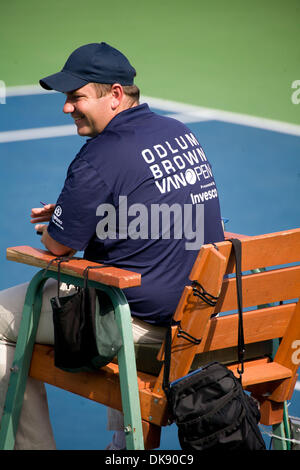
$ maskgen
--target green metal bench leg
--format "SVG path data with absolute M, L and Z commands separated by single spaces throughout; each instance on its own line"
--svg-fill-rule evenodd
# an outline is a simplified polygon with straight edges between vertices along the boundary
M 138 387 L 137 378 L 137 373 L 134 347 L 132 330 L 131 313 L 126 297 L 121 289 L 97 283 L 93 281 L 89 281 L 89 286 L 103 291 L 107 293 L 111 300 L 115 311 L 116 321 L 122 336 L 123 345 L 118 353 L 118 358 L 120 385 L 122 402 L 122 406 L 124 417 L 124 427 L 126 438 L 126 449 L 131 450 L 144 450 L 144 444 Z M 71 284 L 83 285 L 83 280 L 62 274 L 61 281 Z
M 5 450 L 13 449 L 25 392 L 26 384 L 41 311 L 43 288 L 44 284 L 49 277 L 57 279 L 57 272 L 41 270 L 34 276 L 29 285 L 26 295 L 10 379 L 0 427 L 0 449 Z M 110 297 L 115 310 L 116 320 L 122 335 L 123 345 L 118 354 L 118 358 L 122 404 L 124 416 L 124 425 L 126 436 L 126 449 L 144 450 L 144 445 L 140 409 L 135 357 L 131 323 L 131 315 L 127 300 L 122 290 L 112 287 L 99 284 L 89 280 L 89 286 L 105 291 Z M 83 286 L 83 280 L 79 278 L 62 274 L 61 281 L 70 284 Z
M 272 426 L 272 432 L 273 436 L 272 445 L 273 450 L 287 450 L 287 442 L 283 439 L 285 439 L 285 435 L 284 424 L 283 422 L 280 423 Z M 278 438 L 275 437 L 277 436 Z
M 290 443 L 291 435 L 288 414 L 287 405 L 285 401 L 284 404 L 284 415 L 283 420 L 281 423 L 272 426 L 273 440 L 273 449 L 276 450 L 291 450 L 291 441 Z
M 20 327 L 11 372 L 1 423 L 0 432 L 0 449 L 7 450 L 13 449 L 20 415 L 22 408 L 23 400 L 29 368 L 39 320 L 42 301 L 42 294 L 43 286 L 46 280 L 42 275 L 42 272 L 38 272 L 33 278 L 29 285 L 26 295 Z
M 144 450 L 144 443 L 141 418 L 136 366 L 134 347 L 131 323 L 131 313 L 125 296 L 121 290 L 112 288 L 111 289 L 110 297 L 114 306 L 117 323 L 122 334 L 123 345 L 118 354 L 118 358 L 120 382 L 122 400 L 122 404 L 124 416 L 124 427 L 126 438 L 126 449 Z

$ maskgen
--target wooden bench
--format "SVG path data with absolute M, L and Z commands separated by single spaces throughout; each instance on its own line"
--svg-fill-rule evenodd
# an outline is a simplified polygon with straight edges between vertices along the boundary
M 56 276 L 57 265 L 54 261 L 46 276 L 40 271 L 28 291 L 24 307 L 23 317 L 32 315 L 31 325 L 21 325 L 11 380 L 13 392 L 8 396 L 0 431 L 0 448 L 13 448 L 15 431 L 28 369 L 30 376 L 124 412 L 127 449 L 159 448 L 161 426 L 168 425 L 168 413 L 166 400 L 162 389 L 163 367 L 163 347 L 159 345 L 141 345 L 136 350 L 138 370 L 136 373 L 130 318 L 130 312 L 122 289 L 140 285 L 141 281 L 139 274 L 114 268 L 108 268 L 90 271 L 90 284 L 108 292 L 115 307 L 117 321 L 122 332 L 124 345 L 118 353 L 118 363 L 112 363 L 96 372 L 68 373 L 54 367 L 52 345 L 34 345 L 35 329 L 38 323 L 41 295 L 41 281 Z M 296 381 L 299 363 L 300 333 L 300 304 L 298 300 L 300 289 L 300 229 L 250 237 L 225 233 L 227 238 L 236 237 L 242 240 L 243 298 L 246 353 L 245 371 L 243 375 L 243 386 L 260 402 L 261 424 L 272 425 L 277 434 L 285 435 L 283 427 L 283 414 L 286 400 L 291 398 Z M 238 319 L 234 261 L 230 241 L 202 246 L 190 275 L 190 281 L 197 281 L 210 294 L 218 298 L 216 306 L 209 305 L 194 294 L 193 286 L 188 281 L 173 318 L 181 324 L 172 327 L 172 355 L 170 380 L 174 380 L 187 374 L 195 362 L 204 363 L 217 359 L 237 374 L 236 348 Z M 7 259 L 44 268 L 53 257 L 48 252 L 28 247 L 7 248 Z M 83 260 L 71 260 L 61 264 L 62 281 L 82 284 L 82 277 L 85 266 L 94 264 Z M 153 371 L 141 370 L 139 357 L 143 357 L 143 346 L 147 354 L 152 354 Z M 199 345 L 186 340 L 179 330 L 201 340 Z M 25 337 L 29 340 L 24 344 Z

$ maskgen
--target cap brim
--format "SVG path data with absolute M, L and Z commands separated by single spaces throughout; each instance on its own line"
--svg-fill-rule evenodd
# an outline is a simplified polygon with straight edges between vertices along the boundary
M 63 71 L 57 73 L 44 78 L 39 81 L 40 85 L 45 89 L 50 90 L 54 90 L 65 93 L 70 92 L 79 88 L 80 88 L 88 83 L 87 81 Z

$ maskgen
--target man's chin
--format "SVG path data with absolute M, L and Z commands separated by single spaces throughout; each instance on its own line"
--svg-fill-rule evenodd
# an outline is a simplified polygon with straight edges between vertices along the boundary
M 92 135 L 91 129 L 86 126 L 77 126 L 77 134 L 83 137 L 91 137 Z

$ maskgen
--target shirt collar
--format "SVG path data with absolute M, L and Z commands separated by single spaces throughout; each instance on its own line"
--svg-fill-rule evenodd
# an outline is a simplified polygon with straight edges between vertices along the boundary
M 147 102 L 139 105 L 125 110 L 117 114 L 107 125 L 103 131 L 99 134 L 93 137 L 87 139 L 86 143 L 88 143 L 95 139 L 96 139 L 108 130 L 112 130 L 116 126 L 123 122 L 129 122 L 136 119 L 139 119 L 147 115 L 152 113 Z
M 134 119 L 139 119 L 145 115 L 151 113 L 150 109 L 147 103 L 144 103 L 139 105 L 125 110 L 116 115 L 108 124 L 104 130 L 112 128 L 121 122 L 126 121 L 130 121 Z

